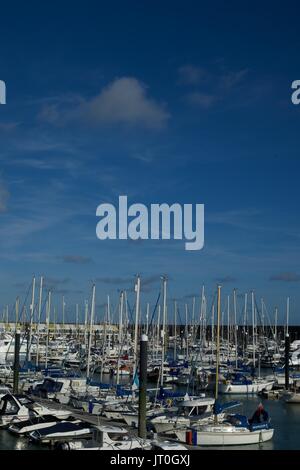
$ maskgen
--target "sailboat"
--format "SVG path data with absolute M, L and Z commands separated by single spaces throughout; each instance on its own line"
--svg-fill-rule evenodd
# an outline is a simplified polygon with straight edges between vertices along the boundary
M 223 383 L 219 384 L 219 389 L 220 393 L 225 394 L 252 394 L 260 392 L 264 390 L 268 391 L 272 389 L 275 382 L 275 380 L 264 379 L 260 378 L 252 379 L 241 373 L 237 373 L 228 374 Z
M 218 415 L 222 413 L 227 404 L 219 405 L 218 400 L 219 379 L 218 381 L 220 352 L 220 324 L 221 302 L 221 286 L 218 286 L 218 305 L 217 328 L 217 353 L 216 370 L 215 405 L 214 413 L 215 415 L 214 422 L 202 425 L 197 424 L 190 427 L 189 434 L 180 430 L 175 432 L 178 439 L 184 441 L 188 436 L 192 435 L 191 444 L 202 446 L 217 446 L 258 444 L 272 439 L 275 430 L 271 427 L 268 415 L 260 406 L 249 421 L 246 416 L 236 414 L 225 416 L 219 423 Z

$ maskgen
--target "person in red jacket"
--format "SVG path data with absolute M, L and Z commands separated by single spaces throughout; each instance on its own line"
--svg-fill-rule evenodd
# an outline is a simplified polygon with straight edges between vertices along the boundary
M 249 419 L 249 423 L 251 424 L 256 423 L 263 423 L 268 422 L 269 416 L 268 414 L 261 403 L 258 406 L 251 419 Z

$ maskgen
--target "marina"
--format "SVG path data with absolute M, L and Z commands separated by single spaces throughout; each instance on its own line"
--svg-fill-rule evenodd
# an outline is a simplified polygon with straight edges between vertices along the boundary
M 161 292 L 151 314 L 148 302 L 144 322 L 141 294 L 142 278 L 137 275 L 134 285 L 133 309 L 125 292 L 121 291 L 114 317 L 112 313 L 112 301 L 108 296 L 102 319 L 96 308 L 96 286 L 92 286 L 91 303 L 85 303 L 84 322 L 80 322 L 77 305 L 74 313 L 75 323 L 53 322 L 52 296 L 50 291 L 43 293 L 43 277 L 39 281 L 38 297 L 36 278 L 32 279 L 29 317 L 19 311 L 19 299 L 15 302 L 14 322 L 7 316 L 8 308 L 4 309 L 0 343 L 1 362 L 0 373 L 0 444 L 2 448 L 81 450 L 180 449 L 199 450 L 218 448 L 265 450 L 297 449 L 300 420 L 300 378 L 298 329 L 289 325 L 290 298 L 286 300 L 286 325 L 277 325 L 277 309 L 271 319 L 263 301 L 259 307 L 253 291 L 245 294 L 243 303 L 238 303 L 235 288 L 222 304 L 221 289 L 218 285 L 210 310 L 207 304 L 207 294 L 203 286 L 200 297 L 185 305 L 185 324 L 182 324 L 177 302 L 173 306 L 173 323 L 170 323 L 170 303 L 167 296 L 168 278 L 161 277 Z M 66 304 L 63 298 L 63 313 Z

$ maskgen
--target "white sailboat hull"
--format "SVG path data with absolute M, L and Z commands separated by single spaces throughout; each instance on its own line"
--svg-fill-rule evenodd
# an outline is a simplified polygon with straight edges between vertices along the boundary
M 157 433 L 174 433 L 176 429 L 180 429 L 185 428 L 190 425 L 190 419 L 188 418 L 181 417 L 179 418 L 172 418 L 168 419 L 168 418 L 151 421 Z
M 219 393 L 226 394 L 254 394 L 260 392 L 264 390 L 268 391 L 272 389 L 274 384 L 274 380 L 270 382 L 261 382 L 249 384 L 223 384 L 223 383 L 219 385 Z
M 195 445 L 202 446 L 221 446 L 257 444 L 271 440 L 273 436 L 274 430 L 272 429 L 266 429 L 254 431 L 245 430 L 241 431 L 241 428 L 237 428 L 231 431 L 218 431 L 216 427 L 215 433 L 214 431 L 195 431 L 197 434 Z M 175 433 L 178 439 L 182 442 L 186 442 L 186 432 L 182 431 L 176 431 Z

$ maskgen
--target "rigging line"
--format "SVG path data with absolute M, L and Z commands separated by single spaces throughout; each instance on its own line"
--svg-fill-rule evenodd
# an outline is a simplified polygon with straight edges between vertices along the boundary
M 131 309 L 128 298 L 127 300 L 127 304 L 130 316 L 129 321 L 129 323 L 133 324 L 134 323 L 133 320 L 133 309 Z M 134 302 L 133 308 L 135 307 L 135 303 Z
M 159 292 L 156 302 L 152 315 L 150 323 L 148 327 L 150 328 L 152 325 L 154 318 L 158 305 L 161 294 L 161 292 Z

